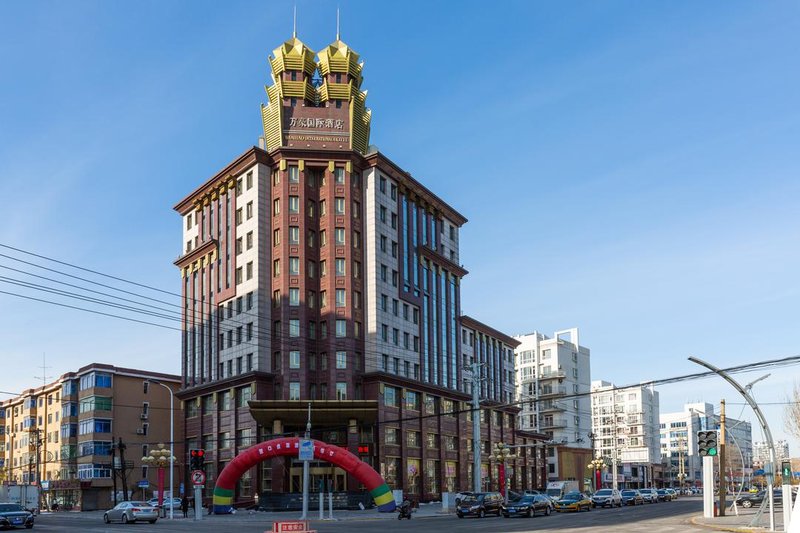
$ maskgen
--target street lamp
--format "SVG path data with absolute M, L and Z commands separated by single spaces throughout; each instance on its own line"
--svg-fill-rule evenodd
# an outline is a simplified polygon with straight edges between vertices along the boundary
M 150 378 L 144 381 L 147 382 L 156 384 L 166 388 L 170 395 L 170 437 L 169 462 L 170 470 L 169 474 L 170 498 L 171 498 L 170 507 L 169 518 L 172 519 L 174 518 L 173 502 L 172 498 L 174 498 L 174 480 L 173 476 L 175 459 L 174 454 L 174 396 L 172 388 L 156 379 Z M 159 498 L 161 498 L 161 494 L 163 487 L 161 487 L 159 491 Z
M 508 502 L 507 485 L 505 470 L 506 462 L 518 458 L 514 454 L 509 446 L 503 442 L 495 443 L 495 452 L 489 455 L 489 459 L 498 462 L 498 467 L 500 490 L 506 503 Z
M 172 465 L 175 459 L 172 455 L 170 451 L 166 449 L 164 443 L 159 443 L 156 449 L 150 450 L 148 456 L 142 457 L 142 463 L 151 466 L 158 468 L 158 505 L 161 509 L 163 505 L 164 481 L 164 470 L 168 464 Z M 170 511 L 170 518 L 172 518 L 172 512 L 174 497 L 171 492 Z
M 607 466 L 605 462 L 601 457 L 597 457 L 588 463 L 587 468 L 594 469 L 594 476 L 595 492 L 601 488 L 601 471 Z

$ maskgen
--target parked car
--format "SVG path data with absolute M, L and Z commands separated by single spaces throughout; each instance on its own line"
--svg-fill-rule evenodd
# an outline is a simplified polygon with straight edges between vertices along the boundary
M 500 517 L 502 510 L 502 506 L 504 502 L 503 497 L 499 492 L 487 492 L 483 493 L 476 493 L 465 496 L 457 507 L 456 512 L 458 518 L 462 518 L 466 516 L 475 516 L 482 518 L 488 514 L 493 513 Z
M 162 503 L 162 508 L 169 510 L 171 505 L 173 509 L 177 510 L 181 508 L 182 501 L 180 497 L 175 497 L 171 499 L 165 497 Z M 150 498 L 146 503 L 153 507 L 158 507 L 158 498 Z
M 120 503 L 112 509 L 105 512 L 103 516 L 104 523 L 108 523 L 114 521 L 120 521 L 125 524 L 130 523 L 134 523 L 137 521 L 147 521 L 153 524 L 158 518 L 158 509 L 143 501 L 127 501 Z
M 752 507 L 755 505 L 760 505 L 767 496 L 767 490 L 762 490 L 755 493 L 745 493 L 736 499 L 736 504 L 746 508 Z M 781 488 L 773 489 L 773 501 L 776 506 L 782 505 L 782 498 L 783 494 Z M 792 496 L 793 500 L 795 499 L 797 494 L 793 486 Z
M 669 488 L 668 488 L 664 490 L 666 490 L 668 494 L 670 494 L 672 500 L 674 500 L 678 499 L 678 493 L 675 489 Z
M 668 493 L 666 489 L 658 489 L 657 492 L 659 501 L 671 501 L 672 499 L 671 495 Z
M 555 509 L 557 512 L 568 511 L 580 511 L 582 510 L 591 511 L 592 506 L 592 502 L 590 498 L 581 492 L 569 492 L 562 498 L 556 501 L 555 505 Z
M 464 498 L 464 497 L 473 495 L 475 493 L 471 491 L 461 491 L 463 492 L 458 492 L 455 497 L 455 502 L 456 508 Z
M 34 515 L 19 504 L 13 503 L 0 503 L 0 528 L 4 529 L 9 528 L 23 527 L 30 529 L 34 527 Z
M 543 495 L 539 494 L 533 495 L 524 495 L 518 499 L 508 503 L 502 507 L 502 514 L 507 518 L 514 516 L 523 516 L 530 517 L 534 516 L 538 513 L 548 516 L 551 514 L 550 500 Z
M 653 488 L 642 488 L 644 489 L 639 489 L 639 493 L 640 492 L 644 501 L 648 503 L 658 503 L 659 497 L 657 491 Z
M 593 507 L 604 507 L 608 506 L 613 507 L 615 506 L 620 507 L 622 506 L 622 499 L 619 490 L 613 489 L 599 489 L 591 498 Z
M 623 505 L 633 505 L 644 504 L 644 500 L 641 494 L 638 490 L 631 489 L 621 490 L 621 496 Z

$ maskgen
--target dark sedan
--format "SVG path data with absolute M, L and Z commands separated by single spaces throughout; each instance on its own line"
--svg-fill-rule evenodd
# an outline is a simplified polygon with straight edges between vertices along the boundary
M 657 492 L 659 501 L 671 501 L 672 499 L 671 495 L 665 490 L 667 489 L 658 489 Z
M 0 503 L 0 528 L 4 529 L 8 528 L 23 527 L 30 529 L 34 527 L 34 517 L 32 513 L 22 507 L 21 505 L 12 503 Z
M 749 508 L 758 505 L 760 505 L 767 496 L 767 490 L 762 490 L 756 493 L 749 493 L 743 494 L 738 498 L 736 500 L 736 504 L 746 508 Z M 776 506 L 781 506 L 783 494 L 782 489 L 773 489 L 773 501 Z M 796 492 L 793 491 L 792 496 L 793 500 L 796 496 Z
M 523 516 L 530 517 L 534 516 L 538 513 L 543 514 L 547 516 L 551 514 L 550 501 L 544 495 L 526 495 L 503 506 L 502 511 L 503 515 L 507 518 L 515 516 Z
M 500 516 L 502 511 L 503 497 L 499 492 L 488 492 L 486 493 L 475 493 L 464 497 L 460 502 L 456 510 L 457 518 L 462 518 L 466 516 L 475 516 L 482 518 L 490 513 Z
M 641 494 L 638 490 L 622 490 L 621 493 L 622 505 L 634 505 L 644 504 L 643 498 Z

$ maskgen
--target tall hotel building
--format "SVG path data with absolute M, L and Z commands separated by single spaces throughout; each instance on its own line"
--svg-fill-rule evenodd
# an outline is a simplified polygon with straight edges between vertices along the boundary
M 182 348 L 182 365 L 187 447 L 207 450 L 208 497 L 217 474 L 240 451 L 271 436 L 303 434 L 311 404 L 312 437 L 347 448 L 377 469 L 391 486 L 424 499 L 439 498 L 439 492 L 471 487 L 472 461 L 466 435 L 472 435 L 471 413 L 465 411 L 471 390 L 471 375 L 465 372 L 467 345 L 491 380 L 483 389 L 482 437 L 487 453 L 495 442 L 523 443 L 537 435 L 516 433 L 516 407 L 500 407 L 513 393 L 513 366 L 513 339 L 460 315 L 460 288 L 466 272 L 459 262 L 459 230 L 466 218 L 369 143 L 371 113 L 365 106 L 366 92 L 362 90 L 362 66 L 358 54 L 338 39 L 317 54 L 294 36 L 275 50 L 270 59 L 272 82 L 266 89 L 270 102 L 261 109 L 264 131 L 262 146 L 250 148 L 174 206 L 183 218 L 183 253 L 175 263 L 181 272 L 185 307 Z M 248 471 L 239 481 L 233 501 L 238 505 L 254 501 L 256 494 L 299 492 L 303 467 L 292 459 L 274 459 Z M 331 465 L 312 463 L 312 491 L 321 483 L 332 483 L 336 491 L 359 491 L 359 481 Z M 536 472 L 532 450 L 527 450 L 517 469 L 520 484 Z M 483 474 L 489 486 L 498 482 L 487 460 Z M 476 331 L 484 342 L 474 349 Z

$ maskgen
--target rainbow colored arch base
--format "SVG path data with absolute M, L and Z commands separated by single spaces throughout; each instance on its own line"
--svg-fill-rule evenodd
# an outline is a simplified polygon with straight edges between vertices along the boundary
M 223 470 L 218 477 L 213 494 L 213 514 L 229 514 L 232 510 L 235 485 L 245 472 L 262 461 L 280 456 L 298 456 L 300 439 L 296 437 L 275 439 L 254 445 L 234 458 Z M 345 449 L 313 439 L 315 459 L 327 461 L 336 465 L 355 477 L 364 484 L 377 505 L 379 512 L 395 512 L 396 506 L 391 491 L 382 477 L 369 465 Z

